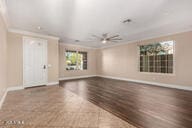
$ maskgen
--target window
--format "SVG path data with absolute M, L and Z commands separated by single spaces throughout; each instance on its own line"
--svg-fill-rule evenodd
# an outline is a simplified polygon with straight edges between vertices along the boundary
M 67 50 L 65 54 L 66 56 L 66 63 L 67 67 L 66 65 L 66 70 L 75 70 L 76 69 L 77 61 L 77 55 L 76 51 L 71 51 Z
M 67 64 L 66 69 L 67 70 L 86 70 L 87 68 L 87 52 L 76 51 L 66 50 L 65 57 L 66 55 L 66 66 Z
M 86 70 L 87 68 L 87 52 L 78 52 L 78 58 L 77 69 L 80 70 Z
M 154 44 L 143 45 L 139 46 L 140 52 L 140 72 L 144 72 L 159 73 L 165 73 L 169 74 L 173 73 L 173 61 L 174 45 L 174 41 L 164 41 L 166 42 L 152 43 Z

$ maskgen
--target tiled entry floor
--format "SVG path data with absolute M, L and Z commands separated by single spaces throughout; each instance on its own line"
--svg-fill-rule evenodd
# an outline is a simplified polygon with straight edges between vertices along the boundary
M 106 111 L 100 108 L 88 101 L 87 101 L 73 93 L 61 87 L 57 86 L 48 86 L 50 87 L 45 86 L 45 87 L 32 88 L 18 91 L 9 92 L 4 103 L 2 108 L 0 111 L 0 128 L 135 128 L 135 127 Z M 4 125 L 4 121 L 24 121 L 24 125 L 19 125 L 21 124 L 16 125 L 12 124 L 8 125 Z

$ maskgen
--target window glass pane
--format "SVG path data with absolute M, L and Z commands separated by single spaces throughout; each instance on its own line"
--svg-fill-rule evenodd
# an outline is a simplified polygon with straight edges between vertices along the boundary
M 173 60 L 174 42 L 172 41 L 166 41 L 164 42 L 154 43 L 146 45 L 141 45 L 140 48 L 140 72 L 148 72 L 165 73 L 173 73 Z
M 166 65 L 166 61 L 165 60 L 161 60 L 161 67 L 165 67 Z
M 140 67 L 140 72 L 143 72 L 143 67 Z
M 173 73 L 173 68 L 172 67 L 168 67 L 168 73 Z
M 87 68 L 87 52 L 78 52 L 78 56 L 77 67 L 78 70 L 86 70 Z
M 76 51 L 71 51 L 67 50 L 65 54 L 66 56 L 66 70 L 76 70 L 77 60 L 77 55 Z
M 161 67 L 161 73 L 166 73 L 166 68 L 165 67 Z
M 173 60 L 168 60 L 168 67 L 172 67 L 173 65 Z
M 153 72 L 153 67 L 150 67 L 149 72 Z

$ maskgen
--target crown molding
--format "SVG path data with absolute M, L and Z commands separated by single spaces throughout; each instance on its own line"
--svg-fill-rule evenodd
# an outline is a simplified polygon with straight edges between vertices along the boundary
M 136 40 L 133 40 L 122 43 L 116 44 L 100 47 L 96 48 L 98 47 L 85 46 L 83 45 L 73 44 L 61 42 L 60 41 L 59 45 L 77 47 L 81 48 L 94 49 L 103 49 L 110 48 L 118 46 L 126 45 L 127 44 L 141 42 L 147 40 L 158 38 L 174 35 L 183 33 L 192 31 L 192 28 L 187 28 L 189 29 L 186 29 L 179 31 L 171 33 L 163 34 L 156 36 L 152 36 Z M 59 40 L 59 37 L 51 36 L 37 33 L 25 31 L 17 29 L 8 29 L 8 32 L 11 32 L 25 35 L 34 36 L 35 36 L 43 38 L 47 38 L 52 39 Z
M 96 49 L 101 49 L 101 50 L 103 49 L 115 47 L 125 45 L 132 43 L 136 43 L 141 42 L 147 40 L 149 40 L 163 37 L 170 36 L 178 34 L 182 34 L 183 33 L 192 31 L 192 28 L 187 28 L 189 29 L 184 29 L 176 32 L 172 32 L 168 33 L 155 36 L 150 36 L 148 37 L 135 40 L 131 40 L 126 42 L 124 42 L 117 44 L 111 44 L 111 45 L 109 44 L 108 46 L 94 47 L 81 45 L 66 43 L 61 42 L 60 45 L 69 46 L 76 46 L 81 48 Z
M 132 40 L 124 42 L 117 44 L 109 44 L 108 46 L 104 46 L 96 47 L 80 45 L 76 44 L 64 43 L 60 43 L 60 44 L 68 46 L 70 45 L 71 46 L 75 46 L 83 48 L 94 49 L 102 49 L 114 47 L 128 44 L 133 43 L 142 42 L 140 41 L 148 40 L 156 38 L 160 38 L 160 37 L 173 35 L 182 33 L 192 31 L 192 28 L 186 28 L 188 29 L 183 29 L 175 32 L 171 32 L 163 34 L 158 35 L 150 36 L 143 38 L 135 40 Z M 35 36 L 43 38 L 47 38 L 52 39 L 59 40 L 59 37 L 52 36 L 44 34 L 42 34 L 31 32 L 26 31 L 17 29 L 10 28 L 10 23 L 8 15 L 7 6 L 6 1 L 8 0 L 0 0 L 0 14 L 1 14 L 7 28 L 8 28 L 8 32 L 11 32 L 21 34 L 32 36 Z
M 135 40 L 131 40 L 126 42 L 123 42 L 118 44 L 114 44 L 106 46 L 100 47 L 99 49 L 111 48 L 112 47 L 120 46 L 132 43 L 136 43 L 148 40 L 159 38 L 163 37 L 170 36 L 178 34 L 182 34 L 183 33 L 192 31 L 192 28 L 187 28 L 189 29 L 184 29 L 176 32 L 172 32 L 164 34 L 154 36 L 150 36 L 148 37 Z
M 28 36 L 33 36 L 38 37 L 52 39 L 57 40 L 61 39 L 59 37 L 51 36 L 43 34 L 31 32 L 22 30 L 9 28 L 8 31 L 8 32 L 20 34 Z
M 92 47 L 90 46 L 91 47 L 82 45 L 75 44 L 65 43 L 61 42 L 58 44 L 63 46 L 67 46 L 71 47 L 69 46 L 74 47 L 82 48 L 91 49 L 96 49 L 94 50 L 99 49 L 101 48 Z

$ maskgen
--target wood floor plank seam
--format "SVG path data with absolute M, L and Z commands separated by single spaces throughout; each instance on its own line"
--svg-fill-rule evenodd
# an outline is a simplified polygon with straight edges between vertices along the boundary
M 191 91 L 187 91 L 163 87 L 153 86 L 131 82 L 117 80 L 109 79 L 98 77 L 82 79 L 64 81 L 60 82 L 60 86 L 62 86 L 66 89 L 71 91 L 100 107 L 110 112 L 124 120 L 140 128 L 191 128 L 192 124 L 192 99 L 192 95 Z

